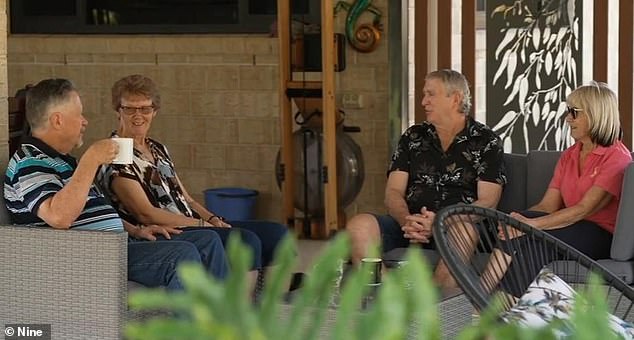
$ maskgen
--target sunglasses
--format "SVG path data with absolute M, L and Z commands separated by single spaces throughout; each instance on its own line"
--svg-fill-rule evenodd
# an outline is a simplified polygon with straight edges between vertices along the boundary
M 582 112 L 583 110 L 581 109 L 569 106 L 567 106 L 567 114 L 569 114 L 573 119 L 573 120 L 577 119 L 578 115 L 578 112 Z

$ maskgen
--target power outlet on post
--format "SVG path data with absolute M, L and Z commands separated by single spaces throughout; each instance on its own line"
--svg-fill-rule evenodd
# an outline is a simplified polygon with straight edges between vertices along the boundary
M 363 108 L 363 97 L 361 94 L 348 92 L 347 93 L 343 93 L 342 100 L 342 107 L 345 109 L 359 109 Z

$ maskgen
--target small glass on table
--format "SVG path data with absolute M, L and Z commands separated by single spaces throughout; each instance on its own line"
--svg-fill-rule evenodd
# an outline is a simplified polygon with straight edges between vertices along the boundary
M 382 258 L 363 258 L 361 261 L 361 267 L 363 271 L 367 271 L 370 275 L 370 279 L 368 282 L 368 291 L 363 299 L 362 304 L 364 308 L 371 304 L 376 298 L 378 290 L 381 285 Z

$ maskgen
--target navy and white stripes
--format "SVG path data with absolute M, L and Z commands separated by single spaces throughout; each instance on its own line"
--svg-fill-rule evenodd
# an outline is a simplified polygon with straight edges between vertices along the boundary
M 60 190 L 72 177 L 77 161 L 71 156 L 59 153 L 38 139 L 30 137 L 25 139 L 21 146 L 12 157 L 9 162 L 4 181 L 4 197 L 14 223 L 46 226 L 45 222 L 36 215 L 40 204 Z M 80 230 L 93 230 L 123 232 L 122 222 L 117 213 L 98 190 L 93 185 L 90 189 L 84 209 L 77 219 L 71 224 L 71 229 Z

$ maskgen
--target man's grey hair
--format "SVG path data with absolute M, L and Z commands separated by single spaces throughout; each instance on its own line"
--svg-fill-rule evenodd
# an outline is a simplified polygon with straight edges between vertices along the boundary
M 442 81 L 445 87 L 448 96 L 455 93 L 458 93 L 462 95 L 462 102 L 459 111 L 467 115 L 469 114 L 472 106 L 471 100 L 471 96 L 468 82 L 464 75 L 454 70 L 448 69 L 443 69 L 431 72 L 425 77 L 425 80 L 432 79 L 438 79 Z
M 26 118 L 32 130 L 44 127 L 48 124 L 49 112 L 51 107 L 67 102 L 70 98 L 69 94 L 72 92 L 78 92 L 75 86 L 70 80 L 58 78 L 56 79 L 46 79 L 41 81 L 36 85 L 28 90 L 26 96 Z

